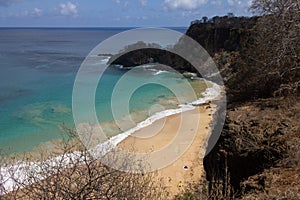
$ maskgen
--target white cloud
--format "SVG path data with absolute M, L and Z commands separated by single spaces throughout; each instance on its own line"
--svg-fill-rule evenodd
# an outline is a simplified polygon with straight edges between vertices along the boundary
M 254 0 L 248 0 L 246 1 L 249 7 L 250 6 L 251 6 L 253 1 Z
M 227 0 L 227 2 L 230 6 L 239 5 L 241 4 L 241 1 L 237 0 Z
M 147 4 L 147 0 L 139 0 L 139 1 L 142 6 L 146 6 Z
M 35 16 L 41 16 L 43 14 L 43 10 L 39 8 L 34 8 L 33 12 L 31 13 Z
M 188 11 L 183 11 L 181 14 L 182 17 L 188 17 L 191 18 L 189 17 L 195 18 L 199 18 L 197 17 L 201 16 L 202 13 L 196 10 L 191 11 L 193 10 L 186 10 Z
M 42 9 L 36 8 L 34 8 L 34 9 L 30 11 L 28 10 L 23 10 L 18 13 L 11 13 L 10 16 L 13 17 L 39 17 L 41 16 L 43 12 Z
M 115 3 L 120 4 L 121 3 L 120 0 L 114 0 Z
M 192 10 L 196 9 L 205 4 L 209 1 L 207 0 L 164 0 L 164 5 L 169 9 L 177 9 Z
M 233 4 L 234 6 L 234 0 L 227 0 L 228 5 L 232 6 Z
M 231 12 L 232 12 L 236 15 L 245 15 L 247 12 L 249 15 L 249 7 L 251 6 L 252 2 L 252 0 L 227 0 L 227 3 L 229 7 L 230 11 Z
M 60 6 L 59 4 L 60 12 L 62 15 L 71 16 L 78 16 L 78 12 L 77 7 L 76 5 L 70 2 L 65 2 L 67 3 L 61 3 Z
M 250 6 L 252 2 L 252 0 L 227 0 L 228 5 L 233 6 L 242 6 L 247 7 L 245 6 Z

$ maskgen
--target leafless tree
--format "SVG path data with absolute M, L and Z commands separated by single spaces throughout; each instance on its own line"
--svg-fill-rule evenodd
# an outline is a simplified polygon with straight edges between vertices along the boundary
M 254 13 L 260 15 L 255 27 L 250 32 L 248 39 L 245 43 L 245 46 L 241 53 L 242 58 L 240 64 L 240 73 L 237 73 L 235 84 L 239 90 L 243 90 L 251 95 L 259 97 L 278 95 L 283 95 L 293 93 L 299 93 L 300 85 L 300 4 L 299 0 L 254 0 L 250 10 Z
M 62 142 L 47 156 L 41 153 L 40 157 L 34 162 L 30 159 L 16 160 L 13 164 L 6 161 L 2 162 L 2 170 L 5 166 L 5 175 L 3 170 L 0 171 L 0 199 L 166 199 L 168 195 L 165 188 L 162 183 L 155 177 L 155 173 L 151 173 L 139 174 L 122 172 L 101 164 L 98 160 L 91 156 L 89 151 L 81 145 L 81 144 L 76 138 L 71 141 L 66 141 Z M 7 181 L 13 181 L 14 185 L 12 188 L 5 188 Z M 76 135 L 73 130 L 68 130 L 71 135 Z M 129 164 L 130 158 L 121 162 Z M 113 163 L 117 159 L 117 156 L 111 159 Z M 6 175 L 9 171 L 9 176 Z

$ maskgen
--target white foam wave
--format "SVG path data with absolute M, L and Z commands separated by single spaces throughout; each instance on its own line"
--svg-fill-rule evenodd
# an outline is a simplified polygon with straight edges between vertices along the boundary
M 151 74 L 155 76 L 163 73 L 167 73 L 167 71 L 163 70 L 151 69 L 147 69 L 146 67 L 147 70 L 153 72 L 153 73 Z
M 166 117 L 186 111 L 191 110 L 193 110 L 195 107 L 189 104 L 185 105 L 184 105 L 179 108 L 175 109 L 171 109 L 163 111 L 156 113 L 145 120 L 139 123 L 135 127 L 115 136 L 111 138 L 107 141 L 96 146 L 92 151 L 94 156 L 96 157 L 100 157 L 104 155 L 108 152 L 112 150 L 114 148 L 121 142 L 129 136 L 135 132 L 154 123 L 156 121 Z
M 206 82 L 208 82 L 213 85 L 212 86 L 212 87 L 207 88 L 202 94 L 203 96 L 203 98 L 199 98 L 199 99 L 191 103 L 193 106 L 197 106 L 203 104 L 208 101 L 211 100 L 216 99 L 221 93 L 221 87 L 217 84 L 213 82 L 209 81 Z
M 18 188 L 22 188 L 26 185 L 30 185 L 37 181 L 40 181 L 44 179 L 48 176 L 47 172 L 52 174 L 64 168 L 70 168 L 76 164 L 84 162 L 84 158 L 80 152 L 76 151 L 71 153 L 63 156 L 58 156 L 54 158 L 47 160 L 43 162 L 25 162 L 21 161 L 14 165 L 0 168 L 0 196 L 10 191 L 12 191 Z M 36 175 L 34 181 L 31 176 L 31 172 L 35 172 Z M 23 183 L 20 185 L 16 182 Z
M 140 67 L 145 69 L 149 68 L 152 68 L 156 66 L 156 64 L 154 63 L 150 63 L 148 64 L 144 64 L 137 67 Z
M 107 64 L 109 61 L 111 57 L 112 56 L 101 56 L 100 64 Z

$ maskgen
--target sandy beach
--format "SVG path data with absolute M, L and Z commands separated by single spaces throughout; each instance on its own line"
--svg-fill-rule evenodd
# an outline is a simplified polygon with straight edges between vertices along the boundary
M 190 145 L 180 157 L 170 164 L 158 170 L 158 179 L 162 179 L 172 195 L 174 195 L 183 190 L 184 190 L 188 183 L 199 181 L 204 174 L 202 159 L 205 153 L 206 143 L 210 134 L 210 125 L 213 114 L 216 109 L 216 105 L 212 104 L 206 105 L 199 106 L 192 110 L 166 117 L 157 121 L 151 125 L 141 129 L 130 136 L 117 145 L 124 150 L 132 151 L 140 153 L 153 152 L 158 152 L 165 148 L 164 147 L 176 142 L 178 146 L 191 142 Z M 167 154 L 162 154 L 157 162 L 163 162 L 163 160 L 170 157 L 174 157 L 175 153 L 169 151 Z M 174 140 L 178 135 L 182 135 L 178 140 Z M 188 135 L 194 133 L 192 140 Z M 178 187 L 178 183 L 182 182 L 182 187 Z M 176 151 L 177 149 L 172 150 Z

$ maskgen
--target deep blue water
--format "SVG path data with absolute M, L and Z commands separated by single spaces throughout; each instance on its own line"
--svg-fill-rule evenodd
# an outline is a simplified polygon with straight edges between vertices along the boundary
M 74 126 L 72 116 L 72 93 L 73 85 L 76 73 L 80 65 L 86 56 L 98 43 L 111 36 L 130 28 L 92 28 L 88 29 L 78 28 L 71 29 L 7 28 L 0 28 L 0 149 L 6 149 L 10 148 L 14 152 L 27 151 L 44 142 L 60 138 L 61 134 L 60 125 L 64 122 L 69 127 Z M 113 120 L 110 105 L 111 92 L 115 84 L 125 72 L 112 68 L 106 72 L 99 85 L 95 99 L 97 115 L 100 122 L 109 123 Z M 140 118 L 147 117 L 148 113 L 142 111 L 147 110 L 160 98 L 172 96 L 172 93 L 166 88 L 156 85 L 148 85 L 141 88 L 134 93 L 130 103 L 130 110 L 133 112 L 141 111 Z M 151 76 L 151 72 L 132 77 L 133 81 Z M 165 78 L 172 75 L 165 74 L 161 74 L 152 78 L 156 79 Z M 184 28 L 175 29 L 175 30 L 185 32 Z M 175 78 L 170 81 L 176 81 Z M 115 134 L 113 130 L 111 134 Z

